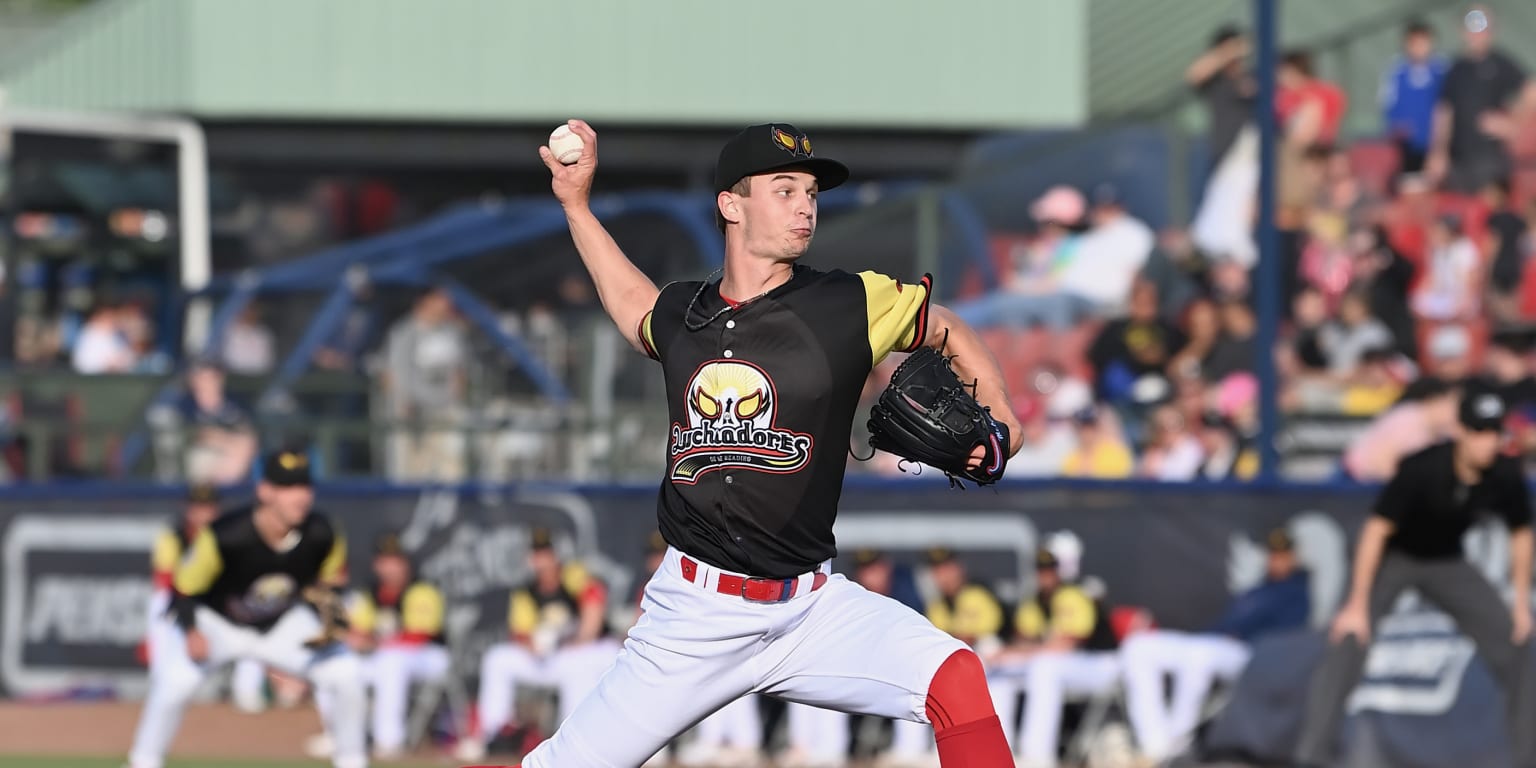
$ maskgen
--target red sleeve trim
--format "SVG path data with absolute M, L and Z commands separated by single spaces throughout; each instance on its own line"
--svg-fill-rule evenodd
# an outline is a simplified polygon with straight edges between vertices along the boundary
M 928 335 L 929 316 L 932 294 L 932 276 L 926 272 L 918 284 L 924 288 L 924 297 L 915 320 L 915 330 L 913 342 L 910 346 L 900 351 L 907 353 L 913 352 L 923 346 Z
M 174 583 L 174 572 L 156 571 L 153 575 L 153 585 L 156 590 L 170 590 Z

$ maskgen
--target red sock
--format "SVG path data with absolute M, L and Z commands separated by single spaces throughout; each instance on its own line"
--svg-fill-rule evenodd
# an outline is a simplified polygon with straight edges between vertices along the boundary
M 941 768 L 1013 768 L 1014 759 L 990 697 L 984 670 L 978 657 L 969 649 L 952 654 L 941 666 L 931 681 L 926 706 L 926 712 L 934 728 Z

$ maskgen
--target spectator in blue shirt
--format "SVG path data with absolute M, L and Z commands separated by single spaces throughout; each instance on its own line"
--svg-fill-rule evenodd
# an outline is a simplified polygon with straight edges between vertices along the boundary
M 1402 43 L 1402 53 L 1395 57 L 1384 74 L 1380 96 L 1387 133 L 1397 145 L 1400 155 L 1400 172 L 1417 173 L 1423 170 L 1433 130 L 1435 107 L 1438 101 L 1442 83 L 1449 68 L 1449 61 L 1435 51 L 1435 41 L 1433 29 L 1422 21 L 1416 20 L 1405 26 Z
M 1233 681 L 1240 675 L 1250 659 L 1250 644 L 1266 635 L 1306 627 L 1311 607 L 1308 573 L 1299 566 L 1292 537 L 1284 528 L 1270 532 L 1265 543 L 1267 553 L 1265 582 L 1235 598 L 1223 616 L 1205 633 L 1188 633 L 1152 629 L 1129 636 L 1121 648 L 1128 714 L 1138 743 L 1145 757 L 1159 762 L 1173 756 L 1182 740 L 1189 736 L 1198 724 L 1201 707 L 1215 680 Z M 1165 674 L 1173 678 L 1171 705 L 1165 704 L 1164 687 Z

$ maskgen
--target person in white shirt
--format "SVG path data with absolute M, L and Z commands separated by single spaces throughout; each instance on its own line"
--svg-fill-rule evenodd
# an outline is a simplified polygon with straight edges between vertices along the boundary
M 71 353 L 72 366 L 77 373 L 92 375 L 132 372 L 137 360 L 137 356 L 120 322 L 120 307 L 111 303 L 103 303 L 94 308 L 86 322 L 80 329 Z
M 1152 414 L 1149 425 L 1150 439 L 1142 458 L 1138 476 L 1163 481 L 1187 481 L 1195 478 L 1205 458 L 1205 453 L 1200 441 L 1187 426 L 1185 418 L 1176 407 L 1169 405 L 1159 406 Z
M 1081 195 L 1070 188 L 1055 188 L 1035 206 L 1034 212 L 1047 234 L 1041 239 L 1051 247 L 1045 264 L 1030 261 L 1008 277 L 1000 291 L 956 307 L 957 314 L 973 326 L 986 327 L 1006 326 L 1026 327 L 1038 324 L 1057 330 L 1068 329 L 1088 315 L 1121 313 L 1127 302 L 1131 286 L 1150 255 L 1156 239 L 1150 228 L 1124 211 L 1117 191 L 1111 185 L 1100 185 L 1088 215 L 1089 229 L 1081 234 L 1071 234 L 1064 216 L 1043 204 L 1061 199 L 1061 211 L 1076 211 L 1064 201 L 1075 200 L 1081 206 Z
M 1128 214 L 1122 206 L 1118 189 L 1105 183 L 1095 190 L 1093 204 L 1089 217 L 1091 228 L 1079 239 L 1075 257 L 1067 263 L 1057 279 L 1061 292 L 1075 296 L 1097 313 L 1117 313 L 1123 310 L 1128 300 L 1132 284 L 1146 263 L 1155 243 L 1155 234 L 1146 224 Z
M 1481 260 L 1476 244 L 1462 232 L 1460 219 L 1452 214 L 1438 219 L 1430 230 L 1429 252 L 1425 265 L 1425 276 L 1412 298 L 1412 311 L 1422 319 L 1442 321 L 1466 319 L 1476 314 L 1479 308 L 1477 282 Z

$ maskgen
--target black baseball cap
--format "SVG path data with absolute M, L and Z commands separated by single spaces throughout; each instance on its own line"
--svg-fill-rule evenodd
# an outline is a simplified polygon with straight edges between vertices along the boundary
M 860 548 L 853 553 L 853 560 L 856 567 L 865 567 L 881 561 L 884 557 L 884 553 L 878 549 L 870 548 Z
M 552 549 L 554 545 L 552 532 L 548 528 L 539 527 L 532 530 L 530 536 L 530 548 L 533 550 Z
M 957 558 L 952 549 L 941 546 L 936 546 L 929 549 L 926 554 L 926 560 L 931 565 L 937 565 L 953 561 Z
M 375 544 L 375 556 L 405 556 L 405 550 L 398 533 L 388 532 L 377 537 Z
M 832 189 L 844 183 L 849 177 L 849 168 L 835 160 L 814 156 L 810 139 L 798 129 L 788 123 L 767 123 L 747 127 L 727 142 L 720 152 L 715 173 L 716 191 L 726 191 L 743 178 L 772 171 L 794 168 L 804 169 L 815 176 L 821 191 Z
M 217 504 L 219 500 L 219 493 L 217 487 L 211 483 L 199 482 L 187 486 L 186 502 L 190 504 Z
M 1502 431 L 1507 410 L 1502 398 L 1491 392 L 1480 392 L 1478 393 L 1469 393 L 1461 399 L 1459 411 L 1459 421 L 1465 429 L 1475 432 Z
M 1270 531 L 1266 538 L 1266 551 L 1274 553 L 1290 552 L 1294 550 L 1294 539 L 1288 530 L 1284 527 L 1279 527 Z
M 303 452 L 291 450 L 284 450 L 270 453 L 263 462 L 262 478 L 267 483 L 277 486 L 307 486 L 312 484 L 311 468 L 308 456 Z
M 1035 566 L 1036 570 L 1057 570 L 1059 567 L 1059 561 L 1055 554 L 1048 549 L 1042 547 L 1037 550 L 1035 560 Z

